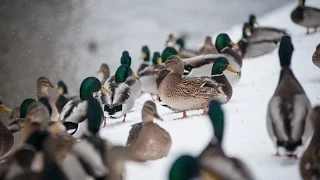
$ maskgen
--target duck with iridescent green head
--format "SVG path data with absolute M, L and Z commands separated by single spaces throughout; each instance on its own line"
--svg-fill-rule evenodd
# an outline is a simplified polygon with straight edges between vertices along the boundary
M 283 29 L 280 29 L 272 27 L 258 26 L 260 24 L 258 24 L 256 16 L 253 14 L 252 13 L 249 17 L 249 21 L 248 22 L 250 26 L 251 33 L 251 37 L 249 38 L 249 42 L 271 41 L 278 43 L 283 36 L 288 34 L 287 30 Z
M 119 118 L 123 116 L 123 122 L 125 121 L 126 117 L 126 115 L 133 107 L 136 99 L 128 82 L 132 80 L 132 78 L 137 78 L 137 75 L 134 74 L 131 69 L 128 65 L 123 64 L 119 66 L 114 76 L 111 76 L 106 82 L 104 86 L 112 91 L 112 93 L 101 96 L 101 100 L 104 105 L 104 110 L 106 118 L 107 117 L 115 118 Z M 106 125 L 105 123 L 104 126 Z
M 98 92 L 101 91 L 105 93 L 112 93 L 110 90 L 103 87 L 98 79 L 94 77 L 86 77 L 82 82 L 80 86 L 80 97 L 70 101 L 64 106 L 61 113 L 60 112 L 59 120 L 63 122 L 63 123 L 66 127 L 67 131 L 71 134 L 76 138 L 80 138 L 83 134 L 84 130 L 86 129 L 87 123 L 86 119 L 87 119 L 86 111 L 87 103 L 88 99 L 93 97 L 93 94 Z
M 150 65 L 150 51 L 148 47 L 149 46 L 143 46 L 141 50 L 141 54 L 140 59 L 144 60 L 143 61 L 139 67 L 137 73 L 138 75 L 139 73 L 140 72 Z
M 243 58 L 253 58 L 264 55 L 270 53 L 275 50 L 278 46 L 277 44 L 279 40 L 268 40 L 267 36 L 264 40 L 255 41 L 251 41 L 252 33 L 251 29 L 251 25 L 248 23 L 244 23 L 243 28 L 243 32 L 242 37 L 238 43 L 239 49 Z

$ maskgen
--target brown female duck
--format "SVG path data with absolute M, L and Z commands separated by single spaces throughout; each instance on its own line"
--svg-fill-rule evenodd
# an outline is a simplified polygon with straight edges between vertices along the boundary
M 313 63 L 319 68 L 320 68 L 320 44 L 318 44 L 316 48 L 316 50 L 313 55 L 312 58 Z

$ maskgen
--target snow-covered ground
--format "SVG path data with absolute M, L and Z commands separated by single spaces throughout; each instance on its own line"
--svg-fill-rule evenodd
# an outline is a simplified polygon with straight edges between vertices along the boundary
M 299 169 L 299 161 L 271 156 L 275 151 L 266 130 L 266 111 L 268 102 L 274 92 L 279 78 L 280 66 L 278 56 L 278 49 L 272 53 L 258 58 L 244 60 L 244 64 L 242 70 L 242 77 L 240 83 L 234 87 L 234 93 L 231 101 L 223 106 L 226 118 L 226 129 L 223 147 L 228 155 L 237 157 L 243 160 L 249 167 L 257 179 L 274 180 L 291 179 L 289 180 L 301 179 Z M 157 105 L 159 114 L 165 120 L 162 122 L 156 122 L 170 133 L 173 141 L 172 147 L 168 157 L 158 160 L 141 163 L 128 162 L 126 166 L 126 179 L 131 180 L 142 180 L 146 179 L 159 180 L 163 180 L 167 179 L 169 170 L 176 157 L 182 154 L 187 154 L 198 155 L 208 143 L 212 135 L 212 131 L 207 116 L 198 116 L 201 112 L 200 110 L 188 112 L 189 118 L 181 120 L 172 120 L 182 115 L 179 113 L 174 113 L 164 107 Z M 295 75 L 302 85 L 308 96 L 313 106 L 320 104 L 320 95 L 319 90 L 320 84 L 319 69 L 313 65 L 311 58 L 317 44 L 320 43 L 320 33 L 307 36 L 305 34 L 306 30 L 292 23 L 290 19 L 290 13 L 298 3 L 295 2 L 274 11 L 263 17 L 258 17 L 261 26 L 272 26 L 288 29 L 291 34 L 295 50 L 292 59 L 292 68 Z M 121 120 L 109 120 L 106 128 L 101 129 L 101 135 L 113 143 L 119 145 L 125 145 L 128 134 L 132 124 L 136 123 L 141 121 L 141 108 L 145 100 L 150 100 L 150 95 L 143 95 L 136 103 L 132 113 L 128 113 L 126 122 L 122 124 Z M 235 42 L 241 37 L 241 24 L 226 31 Z M 320 7 L 317 0 L 311 0 L 306 4 Z

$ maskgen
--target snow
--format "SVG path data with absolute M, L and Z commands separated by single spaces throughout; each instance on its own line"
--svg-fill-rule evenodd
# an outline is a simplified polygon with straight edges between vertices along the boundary
M 301 179 L 299 169 L 299 161 L 283 158 L 274 157 L 275 149 L 268 135 L 266 127 L 266 115 L 267 105 L 277 85 L 280 71 L 280 65 L 278 57 L 278 49 L 269 54 L 255 59 L 245 59 L 243 63 L 241 80 L 238 85 L 234 86 L 234 93 L 231 101 L 224 105 L 226 121 L 226 126 L 225 137 L 223 146 L 225 151 L 228 155 L 240 158 L 249 166 L 256 179 L 274 180 L 279 179 L 291 179 L 289 180 Z M 157 104 L 159 114 L 164 120 L 163 122 L 155 121 L 170 133 L 173 143 L 168 157 L 161 159 L 144 163 L 127 162 L 126 167 L 126 180 L 141 180 L 145 179 L 162 180 L 167 179 L 171 164 L 179 155 L 185 154 L 198 155 L 210 141 L 212 134 L 212 128 L 207 116 L 201 116 L 201 110 L 186 112 L 190 117 L 182 120 L 173 120 L 183 115 L 180 113 L 174 113 L 168 109 Z M 293 23 L 290 18 L 290 13 L 296 7 L 297 1 L 278 9 L 262 17 L 257 17 L 261 26 L 271 26 L 288 29 L 291 34 L 295 50 L 292 59 L 292 68 L 295 75 L 303 87 L 313 106 L 320 104 L 318 89 L 320 85 L 319 69 L 313 64 L 311 58 L 320 39 L 320 33 L 307 36 L 305 35 L 306 29 L 299 26 Z M 117 120 L 109 119 L 107 127 L 101 129 L 101 135 L 112 143 L 118 145 L 125 145 L 131 125 L 141 121 L 141 108 L 144 102 L 151 99 L 150 95 L 145 94 L 138 99 L 131 113 L 127 114 L 127 120 L 123 124 L 121 118 Z M 241 35 L 241 23 L 226 31 L 236 43 Z M 316 0 L 307 1 L 307 5 L 319 7 Z

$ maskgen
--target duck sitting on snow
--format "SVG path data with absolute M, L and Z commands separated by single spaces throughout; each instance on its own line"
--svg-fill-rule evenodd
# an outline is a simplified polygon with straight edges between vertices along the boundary
M 241 54 L 243 58 L 253 58 L 264 55 L 270 53 L 277 48 L 277 46 L 278 40 L 271 40 L 273 39 L 268 40 L 267 36 L 263 41 L 262 39 L 258 41 L 251 41 L 252 34 L 251 29 L 251 25 L 248 23 L 244 23 L 243 28 L 243 32 L 242 37 L 238 43 Z
M 158 115 L 155 103 L 151 101 L 146 101 L 142 109 L 142 122 L 133 125 L 129 133 L 128 139 L 126 145 L 130 149 L 129 153 L 132 159 L 139 161 L 155 160 L 156 159 L 162 158 L 166 156 L 170 150 L 172 142 L 170 135 L 167 131 L 162 128 L 157 124 L 153 122 L 154 118 L 159 120 L 163 119 Z
M 180 57 L 176 55 L 169 57 L 166 62 L 164 68 L 170 71 L 170 72 L 162 81 L 159 87 L 159 95 L 162 101 L 166 104 L 172 108 L 184 111 L 183 112 L 183 118 L 187 116 L 185 111 L 190 110 L 203 109 L 203 113 L 207 112 L 206 111 L 206 106 L 208 101 L 213 98 L 223 101 L 228 97 L 217 89 L 220 85 L 216 83 L 211 80 L 201 78 L 193 77 L 183 77 L 184 68 L 184 64 Z
M 184 155 L 178 158 L 173 164 L 170 171 L 169 176 L 170 180 L 200 179 L 206 179 L 210 180 L 215 179 L 242 180 L 250 180 L 254 179 L 251 173 L 246 165 L 240 160 L 236 158 L 228 157 L 224 152 L 222 148 L 222 143 L 224 132 L 224 115 L 219 102 L 212 99 L 209 104 L 208 115 L 212 123 L 214 134 L 211 141 L 201 154 L 196 158 L 188 155 Z M 223 164 L 223 169 L 221 165 L 221 164 Z
M 316 50 L 313 55 L 312 58 L 313 63 L 319 68 L 320 68 L 320 44 L 318 44 L 316 48 Z
M 267 117 L 267 128 L 269 135 L 277 150 L 276 156 L 292 156 L 296 158 L 300 156 L 303 151 L 303 147 L 313 132 L 312 124 L 310 118 L 311 109 L 311 104 L 302 87 L 294 75 L 290 67 L 292 54 L 294 49 L 291 40 L 290 36 L 284 36 L 281 40 L 279 50 L 279 55 L 281 67 L 282 67 L 279 82 L 274 94 L 268 104 Z
M 280 41 L 280 40 L 283 36 L 288 34 L 286 30 L 284 29 L 280 29 L 272 27 L 256 27 L 258 24 L 256 16 L 253 14 L 252 13 L 249 17 L 249 22 L 251 33 L 251 35 L 249 39 L 249 42 L 269 41 L 273 41 L 276 43 Z
M 106 93 L 112 93 L 110 90 L 103 87 L 98 79 L 94 77 L 86 77 L 82 82 L 80 86 L 80 97 L 70 101 L 65 105 L 59 117 L 59 120 L 63 122 L 63 123 L 66 127 L 67 131 L 71 134 L 76 138 L 81 138 L 86 128 L 87 123 L 85 120 L 87 119 L 86 110 L 87 103 L 88 99 L 93 97 L 93 93 L 95 93 L 99 91 L 102 91 Z
M 133 108 L 135 100 L 135 97 L 131 89 L 131 83 L 127 81 L 133 81 L 131 80 L 133 79 L 129 77 L 138 78 L 138 76 L 133 73 L 129 66 L 123 64 L 119 66 L 114 76 L 112 76 L 106 81 L 105 86 L 113 92 L 111 94 L 103 95 L 101 98 L 102 102 L 104 105 L 104 111 L 106 112 L 107 116 L 107 117 L 118 118 L 124 116 L 123 121 L 124 122 L 126 118 L 126 114 Z
M 291 20 L 295 23 L 302 26 L 307 28 L 307 33 L 306 31 L 307 36 L 309 33 L 310 35 L 309 28 L 314 28 L 314 33 L 317 32 L 317 29 L 320 25 L 320 9 L 318 8 L 307 6 L 305 6 L 305 0 L 299 0 L 299 5 L 292 11 L 291 16 Z

